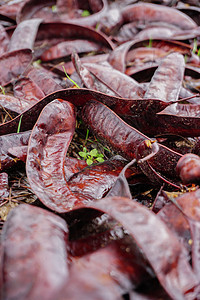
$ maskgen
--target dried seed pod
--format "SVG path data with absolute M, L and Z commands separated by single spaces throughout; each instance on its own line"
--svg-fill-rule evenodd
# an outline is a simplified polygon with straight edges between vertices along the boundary
M 200 182 L 200 157 L 197 155 L 191 153 L 187 153 L 189 154 L 186 154 L 182 157 L 179 160 L 177 164 L 176 170 L 181 179 L 184 184 L 198 182 Z

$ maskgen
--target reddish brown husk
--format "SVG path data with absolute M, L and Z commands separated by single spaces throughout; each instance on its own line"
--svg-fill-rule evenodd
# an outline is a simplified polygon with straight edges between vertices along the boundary
M 176 168 L 177 172 L 181 179 L 184 184 L 191 183 L 199 182 L 200 180 L 200 157 L 197 155 L 190 153 L 188 153 L 179 159 L 179 160 Z
M 2 56 L 0 58 L 0 85 L 3 86 L 17 79 L 18 77 L 19 76 L 23 74 L 31 62 L 32 60 L 32 51 L 29 49 L 20 49 L 22 50 L 18 50 L 6 53 Z
M 74 133 L 75 127 L 75 113 L 74 106 L 70 103 L 60 100 L 55 100 L 44 107 L 32 131 L 29 144 L 26 165 L 26 170 L 29 182 L 34 192 L 45 205 L 55 211 L 60 212 L 65 212 L 72 209 L 74 205 L 78 205 L 79 201 L 70 190 L 65 179 L 64 168 L 65 156 Z
M 88 202 L 89 200 L 100 199 L 104 197 L 107 193 L 113 186 L 118 178 L 119 175 L 123 168 L 128 164 L 127 160 L 117 156 L 100 164 L 99 164 L 86 168 L 80 172 L 74 175 L 69 179 L 68 183 L 70 190 L 81 198 L 85 198 L 85 202 Z M 133 167 L 128 169 L 126 173 L 126 177 L 129 178 L 135 175 L 140 174 L 140 170 Z
M 68 258 L 66 246 L 66 242 L 68 231 L 66 224 L 60 217 L 45 210 L 40 208 L 24 204 L 17 207 L 9 214 L 7 221 L 2 233 L 1 242 L 1 261 L 2 263 L 0 276 L 2 280 L 1 293 L 2 299 L 28 299 L 38 299 L 42 297 L 42 299 L 56 299 L 57 292 L 63 287 L 68 279 Z
M 198 299 L 200 294 L 200 218 L 199 214 L 200 200 L 199 181 L 199 157 L 189 153 L 199 154 L 200 118 L 199 76 L 200 72 L 199 42 L 200 28 L 198 0 L 182 1 L 189 6 L 185 8 L 177 1 L 157 1 L 159 5 L 135 1 L 81 0 L 21 0 L 0 5 L 0 98 L 1 114 L 0 135 L 0 216 L 0 291 L 2 300 L 73 300 L 178 299 L 189 300 Z M 104 156 L 104 162 L 87 166 L 87 162 L 80 159 L 83 150 L 88 159 L 92 149 Z M 29 206 L 21 204 L 31 192 L 34 201 Z M 7 217 L 7 212 L 15 206 L 19 206 L 13 209 Z M 99 159 L 92 156 L 95 163 Z M 124 157 L 115 157 L 119 153 Z M 80 60 L 74 50 L 80 55 Z
M 107 107 L 103 104 L 99 102 L 93 100 L 84 106 L 82 114 L 82 117 L 84 121 L 95 134 L 107 144 L 108 144 L 116 151 L 126 158 L 130 160 L 136 157 L 136 152 L 138 148 L 143 141 L 147 140 L 151 141 L 148 137 L 144 135 L 140 132 L 126 123 Z M 149 161 L 150 165 L 157 170 L 157 171 L 169 176 L 176 176 L 175 168 L 178 161 L 181 156 L 180 154 L 176 152 L 171 150 L 165 146 L 159 145 L 159 152 L 153 157 Z M 164 157 L 165 163 L 164 163 L 163 159 Z M 165 167 L 163 169 L 163 163 Z M 146 155 L 143 153 L 144 157 Z
M 17 161 L 9 152 L 9 149 L 15 147 L 27 146 L 29 141 L 30 133 L 32 132 L 28 131 L 27 132 L 10 134 L 6 135 L 0 136 L 0 171 L 7 169 L 13 166 L 17 163 L 18 159 Z
M 193 272 L 185 256 L 184 250 L 177 238 L 167 227 L 167 226 L 150 211 L 140 204 L 130 199 L 117 197 L 109 197 L 89 205 L 92 207 L 110 215 L 123 225 L 124 227 L 135 240 L 149 261 L 163 287 L 172 298 L 176 299 L 178 298 L 183 299 L 187 298 L 186 294 L 197 285 L 197 281 Z M 155 253 L 156 249 L 160 252 Z
M 55 99 L 60 98 L 64 100 L 68 101 L 74 104 L 75 106 L 80 107 L 84 106 L 90 99 L 95 99 L 104 103 L 108 106 L 114 111 L 121 116 L 133 123 L 137 122 L 138 118 L 142 121 L 142 115 L 148 111 L 146 109 L 148 105 L 151 113 L 153 109 L 153 111 L 156 113 L 160 111 L 170 104 L 166 103 L 158 99 L 128 99 L 110 96 L 103 93 L 88 89 L 81 88 L 79 89 L 70 89 L 65 89 L 54 92 L 41 99 L 41 100 L 23 113 L 23 118 L 21 124 L 21 131 L 29 130 L 32 129 L 42 109 L 49 103 Z M 17 117 L 10 121 L 0 125 L 0 135 L 16 132 L 18 127 L 19 122 L 21 115 L 17 116 Z M 48 85 L 43 87 L 51 90 L 52 86 L 48 84 Z M 144 126 L 147 126 L 146 120 Z

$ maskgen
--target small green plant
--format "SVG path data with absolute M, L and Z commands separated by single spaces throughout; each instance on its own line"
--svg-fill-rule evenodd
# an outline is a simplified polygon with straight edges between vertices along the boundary
M 98 30 L 100 25 L 100 22 L 97 22 L 95 28 L 95 30 Z
M 197 55 L 200 57 L 200 50 L 199 48 Z
M 66 77 L 78 88 L 80 88 L 80 87 L 75 81 L 70 78 L 66 71 L 64 66 L 63 65 L 63 69 Z
M 85 146 L 88 140 L 89 134 L 89 129 L 87 129 L 86 135 L 84 143 Z
M 57 12 L 57 6 L 55 5 L 54 4 L 51 8 L 53 13 L 56 12 Z
M 99 153 L 97 149 L 95 148 L 88 152 L 87 148 L 85 147 L 83 147 L 83 151 L 81 151 L 79 152 L 79 156 L 81 157 L 85 160 L 86 160 L 87 165 L 91 165 L 96 162 L 102 162 L 104 161 L 103 154 Z
M 81 15 L 83 17 L 85 17 L 90 16 L 90 12 L 88 10 L 84 10 Z
M 186 53 L 184 57 L 185 65 L 187 63 L 188 59 L 188 57 Z
M 0 85 L 0 88 L 3 94 L 4 95 L 5 95 L 5 91 L 3 87 Z
M 151 48 L 153 44 L 153 39 L 151 37 L 149 40 L 149 44 L 145 47 L 150 48 Z
M 20 131 L 21 123 L 23 115 L 21 115 L 18 125 L 17 132 L 18 134 Z
M 197 49 L 197 39 L 194 39 L 193 48 L 192 52 L 195 53 L 196 53 Z

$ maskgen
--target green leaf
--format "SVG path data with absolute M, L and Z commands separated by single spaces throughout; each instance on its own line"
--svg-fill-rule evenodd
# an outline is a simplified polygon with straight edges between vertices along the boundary
M 98 22 L 95 27 L 95 28 L 97 31 L 100 25 L 100 22 Z
M 98 157 L 95 159 L 99 162 L 104 162 L 104 159 L 102 157 Z
M 84 10 L 81 15 L 83 17 L 85 17 L 90 16 L 90 12 L 88 10 Z
M 185 63 L 187 63 L 188 57 L 189 56 L 185 55 L 184 58 Z
M 149 39 L 149 43 L 147 47 L 147 48 L 151 48 L 153 44 L 153 42 L 152 38 Z
M 83 152 L 79 152 L 78 154 L 80 154 L 78 155 L 86 159 L 87 157 L 87 153 Z
M 75 81 L 70 78 L 66 71 L 64 66 L 63 65 L 63 69 L 66 76 L 77 88 L 81 88 L 80 87 Z
M 57 12 L 57 7 L 58 6 L 54 5 L 51 7 L 52 11 L 53 12 Z
M 85 140 L 84 144 L 86 144 L 88 139 L 89 133 L 89 129 L 87 129 Z
M 4 95 L 5 95 L 5 91 L 3 87 L 0 85 L 0 88 L 3 94 Z
M 18 125 L 17 132 L 18 134 L 20 132 L 21 122 L 23 115 L 21 115 Z
M 196 53 L 197 49 L 197 39 L 194 39 L 193 49 L 192 52 L 195 53 Z
M 92 149 L 89 153 L 90 155 L 94 157 L 94 156 L 98 156 L 98 154 L 99 154 L 97 149 L 95 148 L 96 149 Z
M 88 158 L 86 161 L 87 165 L 92 165 L 93 164 L 93 160 L 92 160 Z
M 104 155 L 100 153 L 99 152 L 97 157 L 102 157 L 103 159 Z

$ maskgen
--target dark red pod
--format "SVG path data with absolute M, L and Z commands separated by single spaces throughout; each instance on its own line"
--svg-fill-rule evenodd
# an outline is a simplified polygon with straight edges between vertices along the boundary
M 152 267 L 159 281 L 165 290 L 172 299 L 190 299 L 186 294 L 195 287 L 197 283 L 197 279 L 190 265 L 187 260 L 184 247 L 180 243 L 176 235 L 172 231 L 168 229 L 166 225 L 160 218 L 145 207 L 137 202 L 127 198 L 119 197 L 107 197 L 87 205 L 88 207 L 99 210 L 111 216 L 121 224 L 135 241 L 140 248 Z
M 9 45 L 9 51 L 11 51 L 23 49 L 33 49 L 35 40 L 39 26 L 42 21 L 43 20 L 38 18 L 38 19 L 35 18 L 31 20 L 30 19 L 28 20 L 22 21 L 15 29 L 12 35 Z
M 127 159 L 131 160 L 136 157 L 136 152 L 141 143 L 146 140 L 151 141 L 151 139 L 140 132 L 126 123 L 121 119 L 111 110 L 103 104 L 97 101 L 93 100 L 85 105 L 82 112 L 82 117 L 84 121 L 94 133 L 96 135 L 117 152 Z M 149 160 L 149 164 L 159 172 L 167 176 L 176 177 L 175 169 L 177 162 L 182 155 L 162 145 L 158 144 L 159 148 L 159 152 Z
M 197 155 L 190 153 L 184 155 L 180 158 L 177 164 L 176 170 L 181 179 L 184 184 L 198 182 L 200 182 L 200 157 Z
M 56 299 L 58 291 L 64 286 L 68 279 L 68 259 L 66 245 L 66 241 L 68 234 L 68 230 L 65 221 L 58 216 L 38 207 L 23 204 L 17 207 L 10 212 L 3 228 L 1 240 L 2 251 L 1 252 L 0 263 L 1 267 L 0 274 L 0 283 L 2 280 L 1 293 L 2 299 L 31 300 L 41 299 L 48 300 Z
M 71 191 L 75 194 L 84 199 L 85 197 L 85 202 L 95 199 L 100 199 L 106 195 L 108 191 L 112 188 L 118 178 L 119 175 L 123 168 L 127 165 L 128 161 L 119 156 L 112 157 L 113 158 L 102 163 L 85 168 L 81 171 L 75 174 L 69 179 L 68 184 Z M 136 168 L 132 167 L 127 170 L 126 175 L 127 178 L 136 174 L 140 174 L 140 170 Z
M 163 22 L 177 26 L 183 29 L 192 29 L 196 27 L 197 27 L 197 25 L 191 18 L 177 10 L 166 6 L 140 2 L 141 3 L 131 5 L 126 7 L 122 10 L 122 14 L 125 23 L 134 21 L 147 23 L 156 22 Z
M 64 170 L 65 156 L 74 133 L 75 127 L 75 109 L 73 104 L 60 99 L 56 99 L 44 107 L 32 131 L 28 148 L 26 167 L 27 176 L 30 183 L 31 187 L 40 200 L 48 207 L 53 210 L 61 213 L 72 209 L 73 206 L 79 203 L 78 198 L 75 197 L 69 188 L 66 180 Z
M 32 60 L 32 51 L 29 49 L 21 49 L 14 51 L 5 53 L 4 55 L 0 57 L 0 83 L 3 87 L 4 86 L 9 83 L 16 79 L 19 76 L 23 74 L 31 62 Z
M 16 164 L 17 160 L 14 159 L 14 158 L 9 151 L 9 149 L 11 149 L 14 147 L 20 147 L 27 146 L 28 144 L 29 139 L 30 135 L 30 131 L 25 131 L 27 132 L 9 134 L 7 135 L 0 136 L 0 171 L 4 170 L 11 167 Z

